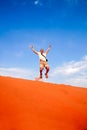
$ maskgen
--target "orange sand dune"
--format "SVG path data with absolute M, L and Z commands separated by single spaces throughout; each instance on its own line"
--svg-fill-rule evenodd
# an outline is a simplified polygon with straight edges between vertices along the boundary
M 60 85 L 49 83 L 34 81 L 19 79 L 7 77 L 0 77 L 0 130 L 87 130 L 87 88 L 82 88 L 65 85 Z

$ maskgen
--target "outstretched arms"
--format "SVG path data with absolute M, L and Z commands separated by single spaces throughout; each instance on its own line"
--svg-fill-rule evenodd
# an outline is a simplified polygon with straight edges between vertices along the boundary
M 48 54 L 49 50 L 50 52 L 51 46 L 52 45 L 49 45 L 47 51 L 46 49 L 46 54 Z
M 38 55 L 38 53 L 31 44 L 30 46 L 29 46 L 34 53 Z M 49 50 L 50 52 L 51 46 L 52 45 L 49 45 L 47 51 L 46 49 L 46 54 L 48 54 Z
M 38 55 L 38 53 L 31 44 L 30 46 L 29 46 L 34 53 Z

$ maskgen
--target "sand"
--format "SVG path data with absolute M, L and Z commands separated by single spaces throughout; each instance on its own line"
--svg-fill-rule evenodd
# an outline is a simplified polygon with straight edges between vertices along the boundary
M 46 82 L 28 80 L 15 78 L 0 76 L 0 130 L 87 130 L 87 88 L 84 88 L 66 85 L 60 84 L 44 83 Z

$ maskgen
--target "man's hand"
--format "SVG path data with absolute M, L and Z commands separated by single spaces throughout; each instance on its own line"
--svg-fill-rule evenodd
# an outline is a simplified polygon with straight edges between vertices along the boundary
M 46 53 L 47 55 L 50 49 L 51 49 L 51 45 L 49 45 L 47 51 L 46 49 Z
M 28 46 L 32 49 L 33 49 L 33 45 Z
M 50 48 L 51 48 L 51 45 L 47 46 Z
M 34 53 L 38 55 L 38 53 L 31 44 L 29 47 L 31 48 Z

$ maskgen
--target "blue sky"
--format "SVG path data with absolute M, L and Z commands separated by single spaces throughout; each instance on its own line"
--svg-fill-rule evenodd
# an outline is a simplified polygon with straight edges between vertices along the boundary
M 31 43 L 38 52 L 41 48 L 47 49 L 50 43 L 52 47 L 47 57 L 49 61 L 50 69 L 48 82 L 56 83 L 61 84 L 67 84 L 76 86 L 87 87 L 87 1 L 85 0 L 2 0 L 4 1 L 0 1 L 0 75 L 15 77 L 28 79 L 32 80 L 36 77 L 39 76 L 39 58 L 30 50 L 29 46 Z M 44 76 L 45 71 L 44 69 L 43 76 Z

